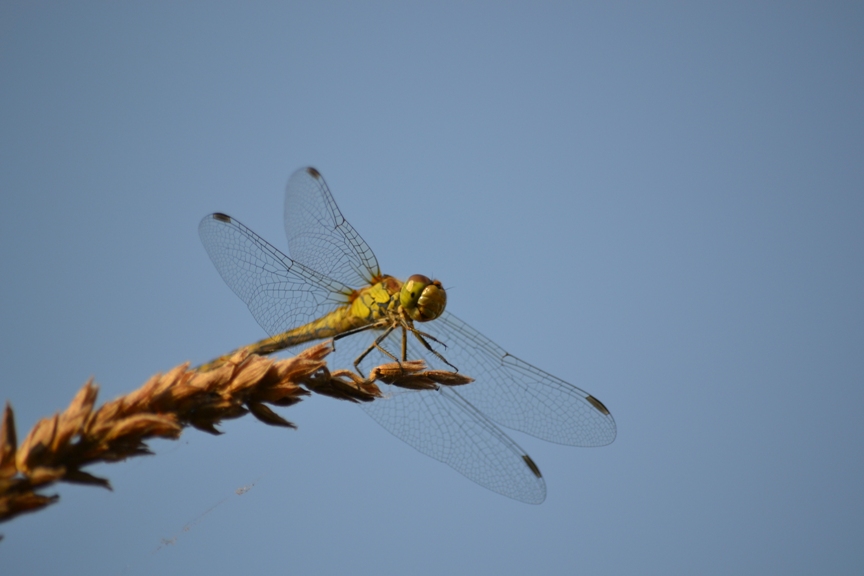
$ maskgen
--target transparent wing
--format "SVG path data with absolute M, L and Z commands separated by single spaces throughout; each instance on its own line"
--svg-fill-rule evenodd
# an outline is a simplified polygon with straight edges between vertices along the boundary
M 474 379 L 472 383 L 456 388 L 461 398 L 495 422 L 506 427 L 522 431 L 547 441 L 563 444 L 586 447 L 607 445 L 614 441 L 617 431 L 614 419 L 602 403 L 587 392 L 537 368 L 509 354 L 499 346 L 453 315 L 446 312 L 440 318 L 429 322 L 415 324 L 416 329 L 431 334 L 430 345 L 462 373 Z M 413 336 L 408 339 L 408 359 L 423 359 L 431 368 L 453 370 L 424 347 Z M 398 339 L 391 336 L 386 342 L 388 351 L 396 357 L 400 355 L 401 332 Z M 379 363 L 393 361 L 376 352 L 362 362 L 361 369 L 365 371 L 376 365 L 368 363 L 374 358 Z
M 287 330 L 311 321 L 346 303 L 352 291 L 351 287 L 328 277 L 286 256 L 237 220 L 216 212 L 204 218 L 199 225 L 199 234 L 203 244 L 215 266 L 226 283 L 247 305 L 257 321 L 268 334 L 275 336 Z
M 454 315 L 446 312 L 434 321 L 415 325 L 419 330 L 429 333 L 447 347 L 430 342 L 461 373 L 474 378 L 475 382 L 459 388 L 459 393 L 468 401 L 497 423 L 509 428 L 516 429 L 550 442 L 585 447 L 607 445 L 614 441 L 617 433 L 615 421 L 605 406 L 587 392 L 537 368 L 511 355 Z M 443 367 L 440 361 L 420 346 L 413 347 L 430 365 Z
M 498 493 L 523 502 L 539 504 L 546 498 L 546 486 L 536 467 L 532 469 L 527 453 L 463 397 L 463 392 L 473 384 L 455 387 L 441 387 L 437 390 L 417 391 L 391 386 L 378 382 L 386 397 L 360 405 L 367 413 L 387 430 L 422 453 L 443 462 L 476 483 Z M 353 361 L 380 332 L 371 330 L 336 341 L 335 357 L 328 358 L 330 365 L 351 365 Z M 375 349 L 362 363 L 361 368 L 365 373 L 374 366 L 393 361 Z M 382 346 L 390 352 L 399 352 L 401 344 L 401 332 L 396 331 L 383 341 Z M 409 343 L 409 356 L 416 358 L 420 357 L 418 350 Z
M 315 168 L 307 167 L 294 172 L 286 186 L 284 217 L 289 253 L 292 258 L 310 268 L 350 286 L 359 287 L 369 284 L 380 275 L 380 269 L 374 253 L 356 231 L 341 214 L 321 174 Z
M 515 442 L 462 398 L 457 388 L 442 387 L 435 391 L 415 391 L 395 389 L 389 385 L 384 393 L 393 393 L 390 398 L 362 404 L 363 409 L 387 430 L 419 451 L 446 464 L 476 483 L 498 493 L 527 503 L 538 504 L 543 502 L 546 496 L 546 488 L 543 478 L 534 473 L 526 461 L 527 455 Z

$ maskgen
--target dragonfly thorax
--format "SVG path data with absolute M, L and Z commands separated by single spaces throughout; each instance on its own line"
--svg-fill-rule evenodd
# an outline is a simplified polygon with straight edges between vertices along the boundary
M 410 277 L 403 283 L 400 293 L 400 304 L 410 318 L 416 321 L 423 322 L 436 319 L 443 313 L 446 306 L 446 292 L 439 280 L 432 280 L 425 276 L 417 274 Z

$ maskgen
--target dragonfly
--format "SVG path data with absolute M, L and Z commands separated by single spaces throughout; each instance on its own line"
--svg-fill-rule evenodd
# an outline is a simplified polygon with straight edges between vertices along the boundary
M 421 360 L 431 368 L 463 374 L 474 381 L 464 385 L 413 389 L 380 383 L 384 397 L 359 405 L 388 431 L 424 454 L 445 463 L 479 485 L 516 500 L 539 505 L 546 498 L 546 485 L 540 470 L 527 453 L 498 426 L 517 430 L 550 442 L 583 447 L 607 446 L 617 435 L 616 422 L 605 405 L 589 393 L 515 357 L 446 310 L 446 291 L 440 282 L 418 274 L 403 281 L 382 273 L 373 251 L 341 213 L 322 175 L 312 167 L 300 168 L 290 177 L 285 194 L 284 221 L 289 256 L 283 253 L 234 218 L 218 212 L 206 216 L 199 225 L 199 237 L 219 273 L 270 336 L 246 348 L 253 352 L 269 354 L 333 338 L 335 358 L 329 364 L 352 365 L 358 374 L 385 363 Z

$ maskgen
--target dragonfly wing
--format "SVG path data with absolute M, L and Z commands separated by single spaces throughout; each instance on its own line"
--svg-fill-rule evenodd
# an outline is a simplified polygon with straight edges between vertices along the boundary
M 223 214 L 215 213 L 204 218 L 199 225 L 199 235 L 213 263 L 228 286 L 246 303 L 254 317 L 266 332 L 273 336 L 322 316 L 336 307 L 347 302 L 352 289 L 344 284 L 328 277 L 286 256 L 237 220 Z
M 527 433 L 547 441 L 574 446 L 601 446 L 609 444 L 615 439 L 617 433 L 615 421 L 604 405 L 587 392 L 537 368 L 513 356 L 454 315 L 445 312 L 442 316 L 431 322 L 415 325 L 418 329 L 430 334 L 445 346 L 429 342 L 462 373 L 475 379 L 473 383 L 459 388 L 459 393 L 469 402 L 500 425 Z M 431 365 L 441 367 L 442 362 L 416 345 L 413 349 Z
M 495 492 L 523 502 L 539 504 L 546 498 L 545 481 L 531 467 L 526 453 L 508 436 L 461 397 L 457 390 L 443 387 L 435 391 L 423 391 L 403 390 L 390 386 L 378 384 L 389 397 L 362 404 L 363 409 L 387 430 L 419 451 L 446 464 L 476 483 Z
M 359 287 L 369 284 L 380 275 L 380 269 L 375 255 L 359 234 L 341 214 L 321 174 L 312 167 L 296 170 L 287 183 L 285 198 L 284 220 L 289 252 L 292 258 L 310 268 L 350 286 Z
M 526 453 L 496 425 L 470 404 L 461 393 L 473 384 L 449 388 L 442 385 L 438 390 L 410 390 L 377 382 L 385 397 L 361 405 L 364 410 L 384 428 L 422 453 L 446 464 L 476 483 L 493 491 L 524 502 L 538 504 L 545 499 L 546 489 L 544 481 Z M 335 341 L 335 353 L 328 359 L 331 366 L 349 366 L 381 332 L 375 329 Z M 392 358 L 374 348 L 359 366 L 364 373 L 376 366 L 393 362 Z M 401 353 L 401 331 L 397 330 L 382 341 L 380 347 L 397 356 Z M 416 359 L 420 356 L 409 339 L 409 356 Z

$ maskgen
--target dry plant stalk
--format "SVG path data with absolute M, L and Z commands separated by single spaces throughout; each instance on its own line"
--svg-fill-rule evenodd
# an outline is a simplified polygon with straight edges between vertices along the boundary
M 240 351 L 218 368 L 205 373 L 190 368 L 188 363 L 154 376 L 139 389 L 94 409 L 99 388 L 90 380 L 81 388 L 65 411 L 39 421 L 21 443 L 17 445 L 13 410 L 7 402 L 0 431 L 0 521 L 8 520 L 22 513 L 36 511 L 58 500 L 56 495 L 43 495 L 36 492 L 58 481 L 97 485 L 111 489 L 108 481 L 85 472 L 82 467 L 99 462 L 113 462 L 152 453 L 144 441 L 153 438 L 178 439 L 183 428 L 190 425 L 206 432 L 219 434 L 215 426 L 223 420 L 239 417 L 249 412 L 268 425 L 294 427 L 265 404 L 288 406 L 299 401 L 312 390 L 355 401 L 367 401 L 380 394 L 374 384 L 358 387 L 353 380 L 335 377 L 328 372 L 323 358 L 333 349 L 327 342 L 313 347 L 292 358 L 276 361 Z
M 427 370 L 421 361 L 386 364 L 373 369 L 366 380 L 348 370 L 329 371 L 323 358 L 333 350 L 330 341 L 311 347 L 292 358 L 275 360 L 252 354 L 242 349 L 204 373 L 185 364 L 153 377 L 140 388 L 94 409 L 99 387 L 90 380 L 81 388 L 65 411 L 37 422 L 19 446 L 16 439 L 13 410 L 7 402 L 0 430 L 0 523 L 24 513 L 37 511 L 58 500 L 57 495 L 44 495 L 36 492 L 59 481 L 100 486 L 110 489 L 109 481 L 84 471 L 82 467 L 99 462 L 114 462 L 152 453 L 144 441 L 153 438 L 177 439 L 184 427 L 191 426 L 213 434 L 221 434 L 215 427 L 223 420 L 237 418 L 249 412 L 265 424 L 295 428 L 266 405 L 291 406 L 312 392 L 354 402 L 370 401 L 382 395 L 374 380 L 415 390 L 434 389 L 438 384 L 452 386 L 471 382 L 470 378 L 452 372 Z

